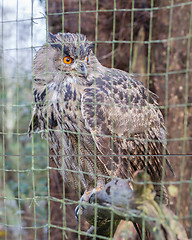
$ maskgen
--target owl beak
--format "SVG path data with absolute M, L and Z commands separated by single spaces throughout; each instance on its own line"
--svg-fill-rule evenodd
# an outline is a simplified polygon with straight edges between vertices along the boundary
M 82 63 L 79 64 L 78 71 L 77 70 L 78 74 L 82 75 L 84 78 L 87 78 L 87 70 L 84 63 L 80 62 Z

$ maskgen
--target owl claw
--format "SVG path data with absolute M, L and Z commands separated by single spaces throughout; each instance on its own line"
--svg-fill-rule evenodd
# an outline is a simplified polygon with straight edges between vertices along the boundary
M 85 208 L 80 204 L 84 201 L 84 197 L 82 196 L 79 201 L 80 203 L 75 209 L 75 217 L 77 222 L 79 222 L 79 216 Z
M 79 204 L 75 209 L 75 218 L 78 223 L 79 221 Z
M 88 203 L 90 203 L 91 205 L 92 201 L 91 203 L 91 198 L 94 196 L 97 191 L 95 188 L 91 191 L 91 192 L 88 199 Z
M 93 201 L 91 201 L 91 200 L 97 192 L 99 192 L 104 188 L 102 187 L 97 187 L 93 189 L 89 195 L 88 202 L 89 203 L 93 203 Z
M 85 192 L 82 197 L 81 197 L 79 201 L 79 205 L 75 208 L 75 217 L 78 223 L 79 221 L 79 215 L 81 215 L 85 209 L 84 205 L 83 207 L 83 202 L 86 203 L 92 204 L 93 202 L 93 200 L 92 200 L 95 194 L 101 190 L 103 188 L 101 187 L 97 187 L 95 188 L 91 191 L 85 191 Z
M 75 218 L 78 223 L 79 221 L 79 204 L 75 209 Z

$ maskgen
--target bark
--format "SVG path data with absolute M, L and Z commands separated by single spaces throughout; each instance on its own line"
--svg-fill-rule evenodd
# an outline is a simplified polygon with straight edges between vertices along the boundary
M 130 184 L 127 180 L 117 179 L 113 180 L 107 184 L 103 189 L 92 196 L 89 203 L 81 203 L 84 209 L 83 213 L 88 221 L 92 224 L 97 220 L 97 235 L 100 235 L 108 237 L 110 236 L 111 223 L 112 215 L 114 224 L 120 220 L 128 220 L 139 226 L 145 227 L 145 230 L 149 231 L 150 239 L 159 240 L 188 240 L 187 235 L 183 226 L 179 222 L 173 212 L 165 206 L 159 206 L 154 199 L 155 195 L 153 185 L 145 182 L 150 182 L 149 174 L 148 176 L 143 172 L 138 172 L 134 181 L 134 187 L 133 191 Z M 119 227 L 118 225 L 118 231 L 115 233 L 114 240 L 120 240 L 123 232 L 124 238 L 125 240 L 132 234 L 122 227 L 122 221 Z M 94 234 L 94 229 L 92 229 L 92 233 Z M 95 239 L 101 239 L 99 236 Z

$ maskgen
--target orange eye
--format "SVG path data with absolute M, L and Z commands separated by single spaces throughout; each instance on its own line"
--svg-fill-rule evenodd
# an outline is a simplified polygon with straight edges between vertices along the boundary
M 68 56 L 67 56 L 63 58 L 63 62 L 66 64 L 71 64 L 72 60 L 72 58 Z
M 89 61 L 89 57 L 87 55 L 86 61 L 87 59 L 87 64 Z

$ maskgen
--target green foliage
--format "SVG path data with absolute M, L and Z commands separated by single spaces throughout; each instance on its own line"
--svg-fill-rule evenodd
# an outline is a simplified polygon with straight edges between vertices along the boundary
M 47 176 L 48 170 L 47 165 L 48 159 L 47 144 L 45 140 L 44 142 L 39 134 L 35 134 L 29 139 L 27 132 L 28 126 L 31 116 L 32 89 L 30 79 L 26 76 L 17 79 L 11 78 L 7 79 L 3 79 L 0 89 L 1 104 L 0 129 L 0 187 L 2 190 L 2 198 L 0 198 L 0 226 L 10 225 L 12 230 L 6 232 L 7 236 L 11 239 L 19 239 L 19 234 L 24 234 L 19 232 L 15 236 L 15 228 L 13 227 L 25 226 L 26 219 L 31 218 L 31 222 L 34 222 L 34 218 L 38 219 L 36 225 L 40 227 L 47 217 L 47 202 L 46 198 L 47 194 Z M 36 217 L 33 217 L 35 212 Z

